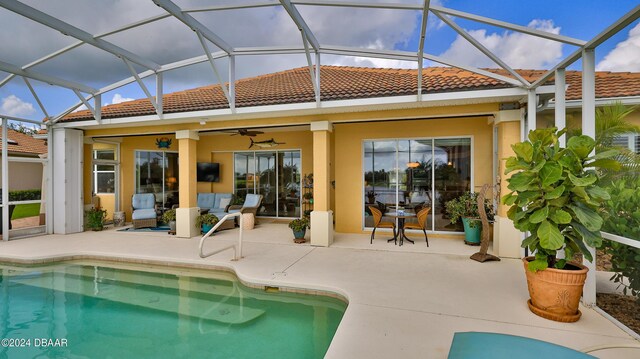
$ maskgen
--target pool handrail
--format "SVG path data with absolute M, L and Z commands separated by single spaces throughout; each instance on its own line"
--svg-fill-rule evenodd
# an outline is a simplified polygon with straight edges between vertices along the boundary
M 199 244 L 199 255 L 201 258 L 205 258 L 221 252 L 231 248 L 233 248 L 234 252 L 234 256 L 232 260 L 236 261 L 242 258 L 242 250 L 243 228 L 243 215 L 239 211 L 234 213 L 228 213 L 215 224 L 210 230 L 201 237 Z M 239 217 L 239 229 L 238 244 L 233 244 L 207 253 L 203 253 L 203 247 L 205 240 L 211 236 L 225 221 L 234 217 Z

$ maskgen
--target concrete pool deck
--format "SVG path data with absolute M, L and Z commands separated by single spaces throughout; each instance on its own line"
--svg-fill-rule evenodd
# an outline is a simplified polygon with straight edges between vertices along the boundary
M 143 232 L 116 232 L 112 230 L 65 235 L 41 236 L 0 243 L 0 261 L 42 261 L 59 257 L 88 256 L 106 259 L 156 262 L 171 265 L 211 266 L 232 268 L 242 280 L 258 284 L 334 291 L 347 297 L 350 303 L 327 353 L 326 358 L 446 358 L 454 333 L 464 331 L 486 331 L 524 336 L 547 341 L 577 349 L 603 344 L 636 343 L 629 335 L 592 309 L 581 307 L 583 315 L 578 323 L 566 324 L 549 321 L 533 315 L 527 308 L 528 295 L 521 260 L 511 259 L 481 264 L 467 258 L 478 248 L 465 246 L 460 241 L 430 236 L 430 248 L 416 235 L 416 245 L 406 244 L 402 248 L 386 242 L 384 233 L 370 246 L 368 235 L 336 234 L 334 246 L 327 248 L 293 244 L 291 231 L 283 224 L 263 223 L 254 230 L 245 232 L 242 260 L 231 261 L 232 251 L 226 251 L 203 260 L 198 255 L 199 238 L 181 239 L 163 233 Z M 237 229 L 217 233 L 206 245 L 206 250 L 224 247 L 237 240 Z M 616 349 L 593 353 L 600 358 L 638 358 L 638 349 Z

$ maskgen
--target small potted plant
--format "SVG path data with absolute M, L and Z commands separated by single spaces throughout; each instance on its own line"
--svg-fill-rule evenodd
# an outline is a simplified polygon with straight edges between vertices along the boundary
M 309 219 L 305 217 L 301 218 L 292 220 L 289 224 L 289 228 L 291 228 L 293 232 L 294 236 L 294 243 L 304 243 L 305 239 L 306 229 L 309 228 Z
M 87 222 L 87 226 L 94 231 L 102 231 L 104 227 L 104 221 L 106 217 L 106 210 L 97 207 L 86 211 Z
M 303 198 L 309 202 L 311 204 L 313 204 L 313 193 L 311 192 L 307 192 L 303 194 Z
M 471 245 L 479 245 L 480 243 L 481 225 L 480 216 L 478 212 L 477 193 L 469 192 L 465 192 L 460 196 L 445 203 L 446 210 L 450 217 L 451 224 L 454 224 L 461 220 L 463 224 L 465 235 L 465 243 Z M 493 219 L 492 214 L 493 213 L 492 206 L 490 201 L 485 201 L 485 210 L 491 221 Z
M 170 209 L 164 212 L 162 217 L 164 222 L 168 224 L 170 228 L 170 232 L 175 233 L 176 231 L 176 210 L 174 209 Z
M 204 234 L 208 233 L 219 220 L 217 216 L 213 214 L 207 213 L 208 214 L 203 214 L 196 217 L 196 226 L 200 228 L 201 228 L 203 234 Z
M 377 194 L 372 190 L 367 192 L 366 193 L 367 199 L 367 203 L 372 204 L 376 203 L 376 198 Z
M 592 155 L 595 148 L 595 140 L 585 135 L 575 136 L 568 139 L 566 148 L 561 147 L 558 139 L 567 131 L 549 128 L 530 131 L 527 141 L 512 145 L 515 155 L 506 160 L 505 174 L 516 172 L 508 180 L 508 187 L 512 192 L 502 198 L 502 202 L 509 207 L 508 216 L 518 230 L 529 234 L 522 242 L 522 247 L 531 250 L 535 255 L 523 259 L 530 297 L 528 305 L 532 312 L 547 319 L 564 322 L 575 322 L 580 318 L 579 303 L 588 269 L 581 264 L 569 261 L 579 252 L 589 261 L 594 260 L 587 246 L 598 247 L 602 241 L 600 230 L 603 224 L 601 204 L 610 199 L 610 195 L 596 184 L 598 180 L 597 168 L 618 169 L 620 165 L 614 158 L 619 151 L 611 150 Z M 558 258 L 556 253 L 564 249 L 565 259 Z

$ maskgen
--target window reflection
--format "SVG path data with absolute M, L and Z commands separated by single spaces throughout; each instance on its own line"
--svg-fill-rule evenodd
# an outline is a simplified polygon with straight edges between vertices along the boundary
M 364 219 L 365 227 L 373 227 L 373 219 L 368 206 L 374 206 L 382 211 L 383 215 L 400 207 L 406 210 L 418 211 L 422 208 L 429 207 L 431 211 L 426 227 L 438 231 L 458 231 L 462 229 L 450 224 L 448 215 L 444 209 L 444 203 L 471 189 L 471 140 L 467 138 L 453 138 L 449 139 L 412 139 L 364 141 Z

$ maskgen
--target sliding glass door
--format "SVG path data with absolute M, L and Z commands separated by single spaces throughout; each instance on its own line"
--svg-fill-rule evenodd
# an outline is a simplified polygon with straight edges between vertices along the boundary
M 451 225 L 444 206 L 445 202 L 459 196 L 466 191 L 471 191 L 471 138 L 447 138 L 445 139 L 405 139 L 364 141 L 363 145 L 364 207 L 363 217 L 364 227 L 373 227 L 373 220 L 369 207 L 373 206 L 385 213 L 400 207 L 418 210 L 425 207 L 431 208 L 426 228 L 433 231 L 460 231 L 459 226 Z
M 178 204 L 179 173 L 178 168 L 178 153 L 159 151 L 135 151 L 136 158 L 135 167 L 136 174 L 135 193 L 154 193 L 156 197 L 156 203 L 164 208 L 171 208 L 174 204 Z
M 254 151 L 250 152 L 240 152 L 234 153 L 234 194 L 242 200 L 250 193 L 261 194 L 263 198 L 262 205 L 258 212 L 258 216 L 277 217 L 299 217 L 301 200 L 300 186 L 301 176 L 301 158 L 300 151 Z

